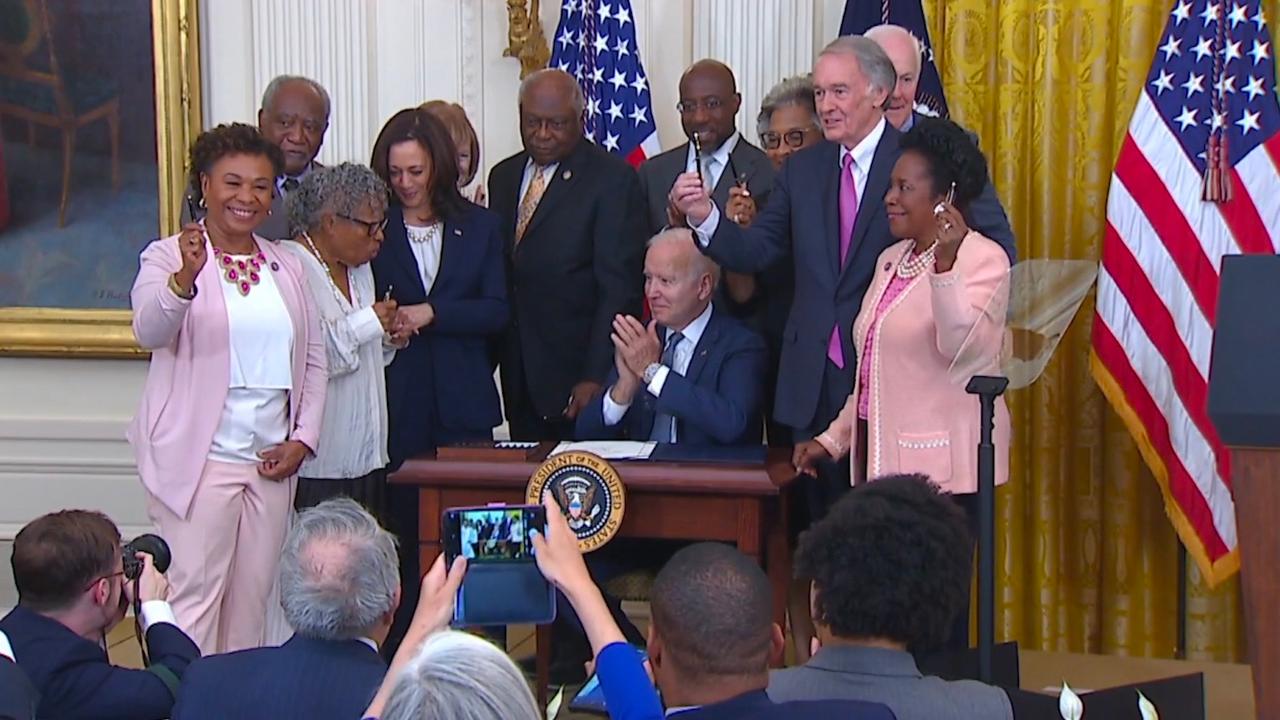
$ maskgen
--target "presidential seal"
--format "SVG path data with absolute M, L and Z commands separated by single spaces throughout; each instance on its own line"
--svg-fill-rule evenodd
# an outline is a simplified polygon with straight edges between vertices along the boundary
M 600 456 L 586 452 L 567 452 L 549 458 L 534 472 L 527 488 L 526 499 L 529 504 L 541 504 L 546 494 L 550 493 L 562 509 L 570 527 L 578 537 L 580 549 L 585 553 L 602 547 L 615 535 L 622 521 L 625 507 L 625 491 L 619 476 L 614 468 Z

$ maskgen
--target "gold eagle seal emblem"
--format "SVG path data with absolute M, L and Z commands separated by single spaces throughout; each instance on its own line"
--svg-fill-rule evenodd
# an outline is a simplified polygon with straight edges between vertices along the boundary
M 580 548 L 585 554 L 601 547 L 616 535 L 624 516 L 625 506 L 625 490 L 618 473 L 606 460 L 592 453 L 576 451 L 558 454 L 547 459 L 532 475 L 526 491 L 526 502 L 540 505 L 548 492 L 554 497 L 579 541 Z

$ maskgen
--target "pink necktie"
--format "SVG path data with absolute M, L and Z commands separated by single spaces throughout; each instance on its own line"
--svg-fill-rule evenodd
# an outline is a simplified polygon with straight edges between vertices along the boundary
M 839 257 L 840 265 L 837 271 L 838 277 L 845 263 L 851 246 L 852 234 L 858 209 L 858 200 L 853 171 L 855 165 L 852 153 L 847 153 L 842 160 L 839 194 L 839 224 L 840 228 L 839 245 Z M 843 369 L 845 364 L 838 321 L 833 327 L 829 342 L 828 357 L 838 367 Z

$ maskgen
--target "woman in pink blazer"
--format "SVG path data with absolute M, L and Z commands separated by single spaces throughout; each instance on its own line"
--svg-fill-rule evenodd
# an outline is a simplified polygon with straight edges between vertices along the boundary
M 999 373 L 1004 316 L 987 313 L 988 307 L 1006 307 L 997 294 L 1008 294 L 1009 258 L 999 244 L 968 228 L 961 211 L 983 190 L 987 176 L 986 159 L 965 130 L 947 120 L 922 119 L 901 140 L 902 153 L 895 166 L 885 201 L 891 233 L 902 240 L 886 249 L 877 260 L 874 277 L 853 326 L 853 345 L 860 350 L 854 388 L 841 413 L 821 435 L 794 448 L 796 470 L 812 474 L 816 462 L 853 454 L 851 485 L 888 474 L 925 473 L 964 508 L 976 536 L 977 447 L 980 431 L 978 398 L 964 391 L 969 375 Z M 995 418 L 996 484 L 1007 482 L 1010 421 L 1005 401 L 998 398 Z M 967 646 L 967 604 L 951 639 L 954 646 Z
M 262 645 L 267 606 L 292 505 L 297 467 L 317 447 L 326 386 L 326 353 L 299 259 L 252 232 L 268 215 L 283 161 L 281 151 L 248 125 L 232 123 L 204 133 L 192 144 L 192 184 L 207 213 L 202 223 L 186 225 L 181 234 L 154 241 L 142 253 L 140 270 L 131 292 L 134 336 L 152 355 L 140 407 L 127 433 L 147 495 L 149 516 L 173 551 L 170 601 L 179 624 L 208 655 Z

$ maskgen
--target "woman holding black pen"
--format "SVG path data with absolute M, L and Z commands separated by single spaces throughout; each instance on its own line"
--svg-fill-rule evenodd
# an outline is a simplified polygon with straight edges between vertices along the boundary
M 447 127 L 429 112 L 416 108 L 399 111 L 386 122 L 375 143 L 370 166 L 391 190 L 383 247 L 372 263 L 378 297 L 388 294 L 399 305 L 390 338 L 404 345 L 386 371 L 389 428 L 388 451 L 392 471 L 410 457 L 433 453 L 439 445 L 492 439 L 492 431 L 503 419 L 487 347 L 489 339 L 504 329 L 508 315 L 499 215 L 464 199 L 457 186 L 457 153 Z M 418 588 L 416 489 L 392 485 L 389 489 L 391 517 L 403 548 L 402 566 L 405 612 L 391 633 L 397 638 L 415 603 L 408 596 Z

